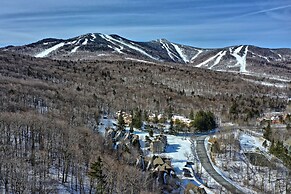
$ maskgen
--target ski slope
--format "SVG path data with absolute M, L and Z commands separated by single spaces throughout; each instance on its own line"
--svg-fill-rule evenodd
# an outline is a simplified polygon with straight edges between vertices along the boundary
M 173 43 L 171 43 L 174 47 L 177 52 L 180 56 L 182 60 L 186 63 L 190 61 L 188 60 L 186 55 L 184 54 L 182 49 L 177 45 Z
M 88 41 L 87 37 L 84 42 L 83 41 L 82 45 L 87 45 Z
M 124 53 L 120 50 L 123 50 L 123 47 L 114 42 L 110 39 L 109 35 L 99 34 L 100 37 L 116 46 L 118 46 L 113 48 L 112 46 L 108 45 L 109 48 L 112 48 L 116 51 L 121 54 L 122 54 Z M 120 48 L 117 48 L 118 47 Z
M 165 49 L 166 49 L 167 52 L 170 58 L 174 61 L 175 61 L 175 57 L 178 58 L 180 58 L 176 56 L 178 55 L 176 55 L 170 51 L 170 49 L 169 45 L 165 43 L 161 40 L 158 41 L 163 45 L 161 46 Z
M 47 56 L 47 55 L 56 50 L 65 45 L 66 44 L 62 42 L 62 43 L 57 44 L 50 48 L 43 51 L 36 55 L 35 56 L 35 57 L 40 58 Z
M 190 60 L 190 62 L 192 62 L 204 51 L 200 50 L 196 50 L 198 51 L 197 54 L 193 56 Z
M 244 53 L 244 55 L 242 56 L 239 55 L 239 53 L 244 46 L 243 45 L 233 50 L 233 48 L 228 49 L 230 50 L 230 54 L 235 57 L 237 62 L 234 66 L 235 68 L 235 66 L 239 66 L 240 68 L 240 72 L 247 72 L 246 69 L 246 58 L 248 51 L 248 46 L 246 46 Z
M 80 46 L 77 46 L 71 50 L 71 53 L 75 53 Z
M 216 66 L 215 62 L 216 63 L 218 64 L 220 60 L 222 57 L 221 55 L 223 54 L 223 51 L 218 52 L 216 55 L 215 55 L 211 57 L 203 62 L 195 66 L 197 67 L 201 67 L 208 64 L 208 63 L 212 61 L 218 57 L 221 56 L 219 60 L 219 61 L 216 62 L 216 60 L 214 63 Z
M 213 65 L 208 68 L 211 69 L 218 64 L 219 64 L 219 63 L 222 58 L 226 53 L 226 51 L 220 51 L 220 52 Z
M 109 35 L 102 35 L 106 37 L 106 39 L 111 41 L 112 42 L 116 42 L 123 45 L 128 47 L 148 57 L 155 60 L 159 60 L 158 59 L 152 56 L 143 50 L 137 47 L 130 44 L 126 43 L 125 42 L 114 38 Z

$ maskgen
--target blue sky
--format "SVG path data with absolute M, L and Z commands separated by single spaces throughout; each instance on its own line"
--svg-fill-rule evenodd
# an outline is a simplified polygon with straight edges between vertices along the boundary
M 291 0 L 246 0 L 242 1 L 234 0 L 81 0 L 1 0 L 0 5 L 0 46 L 28 44 L 47 37 L 62 38 L 69 38 L 91 32 L 99 32 L 109 34 L 118 34 L 132 40 L 141 41 L 147 41 L 161 38 L 165 38 L 173 42 L 199 47 L 210 48 L 242 44 L 249 44 L 264 47 L 270 47 L 274 48 L 285 47 L 291 48 Z

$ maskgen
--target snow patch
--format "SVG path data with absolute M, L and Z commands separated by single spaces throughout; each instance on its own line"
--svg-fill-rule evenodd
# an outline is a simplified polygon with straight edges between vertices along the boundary
M 61 47 L 65 45 L 66 44 L 62 42 L 62 43 L 57 44 L 50 48 L 43 51 L 36 55 L 35 56 L 35 57 L 40 58 L 47 56 L 47 55 Z

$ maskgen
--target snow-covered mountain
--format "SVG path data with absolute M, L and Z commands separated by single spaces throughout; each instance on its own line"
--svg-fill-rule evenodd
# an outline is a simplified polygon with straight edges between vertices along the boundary
M 291 70 L 291 49 L 270 49 L 247 45 L 241 45 L 215 49 L 205 49 L 192 47 L 170 42 L 164 39 L 160 39 L 148 42 L 140 42 L 132 41 L 116 35 L 109 35 L 98 33 L 90 33 L 66 40 L 60 39 L 51 39 L 53 38 L 44 39 L 34 43 L 22 46 L 9 46 L 1 49 L 23 54 L 27 54 L 36 57 L 47 57 L 55 59 L 81 60 L 85 59 L 90 60 L 102 59 L 106 58 L 145 61 L 158 62 L 169 62 L 192 65 L 192 66 L 220 71 L 230 71 L 246 73 L 274 74 L 277 75 L 290 76 Z

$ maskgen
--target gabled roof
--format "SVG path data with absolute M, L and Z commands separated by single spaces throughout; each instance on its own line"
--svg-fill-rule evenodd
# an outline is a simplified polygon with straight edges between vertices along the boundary
M 162 168 L 166 169 L 167 170 L 171 170 L 173 168 L 171 166 L 166 163 L 165 162 L 162 166 Z
M 163 165 L 164 163 L 164 161 L 159 157 L 158 157 L 154 159 L 153 164 L 154 166 L 159 165 Z
M 158 166 L 153 170 L 155 171 L 157 171 L 162 172 L 167 170 L 164 168 L 160 165 Z

